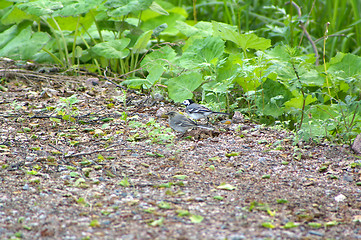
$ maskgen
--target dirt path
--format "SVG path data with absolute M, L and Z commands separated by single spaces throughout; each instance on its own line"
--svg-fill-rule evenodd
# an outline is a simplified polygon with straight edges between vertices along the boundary
M 102 81 L 97 86 L 85 77 L 66 78 L 44 75 L 23 80 L 27 73 L 23 73 L 14 80 L 1 84 L 7 88 L 0 95 L 0 238 L 45 239 L 277 239 L 361 239 L 361 200 L 360 171 L 361 161 L 351 155 L 347 148 L 325 144 L 314 146 L 305 145 L 301 148 L 292 146 L 292 135 L 285 131 L 275 130 L 247 122 L 225 126 L 218 125 L 216 132 L 192 131 L 188 138 L 177 140 L 167 126 L 167 119 L 155 117 L 159 106 L 165 110 L 183 109 L 172 104 L 145 102 L 146 96 L 116 90 L 112 85 Z M 74 122 L 55 118 L 54 109 L 64 102 L 69 104 L 63 114 L 78 114 Z M 75 93 L 77 98 L 70 98 Z

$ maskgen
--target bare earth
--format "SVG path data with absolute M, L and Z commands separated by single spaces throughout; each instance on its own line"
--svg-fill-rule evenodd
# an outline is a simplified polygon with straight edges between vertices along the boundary
M 272 129 L 249 122 L 234 123 L 230 125 L 221 125 L 216 120 L 216 131 L 193 130 L 180 140 L 167 128 L 167 119 L 155 116 L 160 105 L 164 111 L 175 110 L 181 111 L 182 107 L 164 101 L 155 103 L 147 96 L 118 90 L 110 83 L 102 80 L 95 86 L 86 76 L 76 77 L 44 74 L 2 66 L 0 70 L 1 77 L 7 77 L 1 84 L 4 88 L 0 92 L 0 239 L 116 239 L 357 239 L 361 239 L 361 195 L 360 162 L 350 151 L 348 147 L 331 144 L 292 146 L 292 134 L 286 131 Z M 53 109 L 61 102 L 60 97 L 68 97 L 75 93 L 79 102 L 73 104 L 70 110 L 79 115 L 75 122 L 49 118 L 57 116 Z M 126 104 L 120 100 L 127 99 Z M 124 118 L 123 112 L 129 116 Z

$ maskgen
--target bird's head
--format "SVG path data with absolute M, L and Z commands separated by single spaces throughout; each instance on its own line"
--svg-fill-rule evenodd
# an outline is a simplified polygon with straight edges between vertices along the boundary
M 184 100 L 182 104 L 186 106 L 190 105 L 191 104 L 195 102 L 191 99 L 187 99 L 185 100 Z
M 176 112 L 172 111 L 165 114 L 169 116 L 169 117 L 173 117 L 178 113 Z

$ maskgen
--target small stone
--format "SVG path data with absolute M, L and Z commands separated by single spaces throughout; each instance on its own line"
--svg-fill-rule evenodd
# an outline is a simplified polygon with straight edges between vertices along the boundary
M 153 97 L 154 100 L 156 101 L 160 101 L 164 100 L 164 96 L 163 95 L 159 93 L 155 93 Z
M 157 116 L 155 117 L 162 118 L 160 117 L 164 117 L 167 115 L 164 115 L 168 112 L 167 111 L 166 109 L 161 107 L 161 108 L 158 109 L 155 115 Z
M 346 200 L 346 196 L 342 194 L 339 194 L 339 195 L 335 197 L 335 201 L 338 202 L 342 202 L 342 201 Z
M 25 184 L 22 189 L 25 190 L 29 190 L 29 185 L 27 184 Z
M 324 235 L 325 234 L 318 231 L 314 231 L 312 230 L 308 232 L 309 234 L 323 237 Z
M 242 240 L 247 238 L 242 234 L 234 234 L 227 237 L 229 238 L 227 239 L 232 240 Z
M 97 78 L 88 78 L 85 82 L 87 86 L 91 88 L 92 87 L 98 85 L 99 85 L 99 79 Z
M 360 154 L 361 152 L 361 134 L 359 134 L 354 141 L 351 148 L 352 148 L 352 149 L 356 154 Z
M 348 182 L 353 182 L 354 181 L 354 177 L 346 174 L 343 176 L 343 180 L 347 181 Z

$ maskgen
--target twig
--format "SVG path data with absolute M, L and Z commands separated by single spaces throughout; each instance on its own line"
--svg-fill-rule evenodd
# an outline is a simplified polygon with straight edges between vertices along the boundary
M 304 24 L 300 21 L 299 20 L 299 25 L 303 31 L 306 36 L 307 40 L 308 39 L 312 46 L 313 50 L 315 54 L 316 60 L 315 65 L 318 66 L 319 64 L 319 54 L 316 46 L 314 41 L 313 41 L 311 36 L 308 32 Z M 301 17 L 302 15 L 300 7 L 294 2 L 292 0 L 291 4 L 295 7 L 298 13 L 298 16 Z M 287 2 L 286 5 L 289 4 L 290 4 L 290 2 Z

